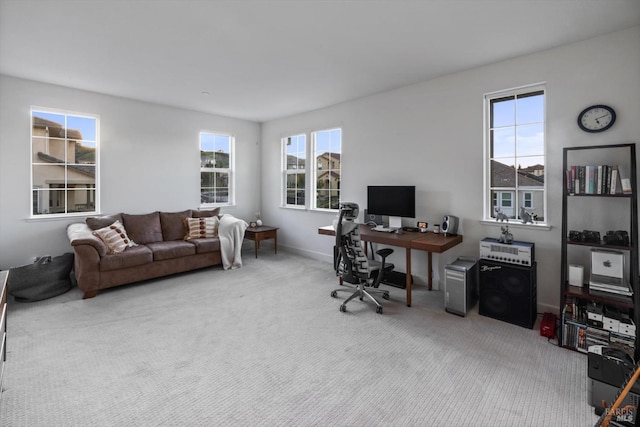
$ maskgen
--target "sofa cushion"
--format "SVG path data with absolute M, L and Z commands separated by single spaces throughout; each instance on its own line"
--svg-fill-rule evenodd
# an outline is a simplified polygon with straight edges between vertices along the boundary
M 118 270 L 150 263 L 153 261 L 153 255 L 151 250 L 145 246 L 140 245 L 138 246 L 132 247 L 121 253 L 107 255 L 101 258 L 100 263 L 100 271 L 105 271 Z
M 210 210 L 193 210 L 191 216 L 194 218 L 208 217 L 219 216 L 220 211 L 220 207 Z
M 107 227 L 106 227 L 93 231 L 93 234 L 99 237 L 107 246 L 109 254 L 120 253 L 128 248 L 136 245 L 128 236 L 126 231 L 120 221 L 116 221 Z
M 86 224 L 88 225 L 90 229 L 95 230 L 107 227 L 117 221 L 123 222 L 122 216 L 119 212 L 118 214 L 102 216 L 88 217 L 85 220 Z
M 162 231 L 159 212 L 153 212 L 153 213 L 134 215 L 122 213 L 123 224 L 127 231 L 130 238 L 138 244 L 145 244 L 153 242 L 158 242 L 163 240 Z
M 191 209 L 180 212 L 160 212 L 160 217 L 163 239 L 164 241 L 179 240 L 183 240 L 187 232 L 184 219 L 191 217 Z
M 220 241 L 218 237 L 213 238 L 202 238 L 189 240 L 189 242 L 193 244 L 196 248 L 196 253 L 201 254 L 201 253 L 218 252 L 220 251 Z
M 195 255 L 196 253 L 196 248 L 192 243 L 184 241 L 165 241 L 161 242 L 155 242 L 147 244 L 147 246 L 153 253 L 153 257 L 154 261 L 158 261 L 186 256 Z
M 183 240 L 188 240 L 200 238 L 209 238 L 218 236 L 218 230 L 219 220 L 217 216 L 213 217 L 187 218 L 185 221 L 187 228 L 187 233 Z

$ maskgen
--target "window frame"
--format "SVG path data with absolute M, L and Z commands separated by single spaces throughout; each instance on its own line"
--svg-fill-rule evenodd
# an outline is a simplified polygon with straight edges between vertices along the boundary
M 311 190 L 309 194 L 312 194 L 311 205 L 312 210 L 332 212 L 338 212 L 339 208 L 341 189 L 342 168 L 340 159 L 338 168 L 334 168 L 334 160 L 332 160 L 329 169 L 325 169 L 321 168 L 322 164 L 318 160 L 320 156 L 317 154 L 318 150 L 318 134 L 325 132 L 332 132 L 338 130 L 340 131 L 340 150 L 339 155 L 342 156 L 343 130 L 342 126 L 336 126 L 334 127 L 323 128 L 311 132 L 311 147 L 310 154 L 314 156 L 314 167 L 312 173 L 312 179 L 310 180 Z M 335 208 L 318 207 L 318 181 L 321 170 L 323 174 L 327 170 L 330 172 L 335 170 L 339 170 L 338 189 L 338 206 Z M 331 206 L 331 196 L 329 196 L 329 206 Z
M 282 166 L 282 197 L 281 204 L 283 207 L 295 209 L 306 209 L 309 198 L 309 188 L 308 177 L 309 139 L 307 134 L 303 132 L 283 137 L 281 140 Z M 287 141 L 293 138 L 300 138 L 304 136 L 304 168 L 292 169 L 288 169 L 288 146 Z M 304 191 L 304 203 L 300 204 L 294 204 L 288 203 L 288 192 L 290 191 L 288 178 L 292 175 L 303 175 L 305 184 L 303 189 Z
M 342 148 L 344 131 L 342 126 L 329 126 L 300 132 L 292 132 L 281 138 L 280 148 L 282 177 L 281 180 L 281 207 L 291 209 L 321 211 L 334 213 L 338 211 L 338 207 L 334 209 L 330 208 L 318 207 L 317 182 L 320 170 L 322 172 L 326 171 L 319 166 L 319 156 L 316 155 L 318 139 L 318 134 L 325 132 L 330 132 L 338 130 L 340 134 L 340 156 L 342 156 Z M 305 178 L 305 201 L 304 205 L 287 204 L 287 176 L 293 173 L 287 169 L 287 157 L 286 142 L 288 138 L 302 136 L 303 134 L 305 138 L 305 166 L 304 170 Z M 340 194 L 342 173 L 341 161 L 339 159 L 339 168 L 333 168 L 333 170 L 337 170 L 341 173 L 338 182 L 338 194 Z M 338 196 L 338 205 L 340 201 L 340 196 Z
M 29 190 L 31 194 L 29 199 L 30 206 L 28 218 L 32 220 L 37 220 L 76 217 L 81 217 L 100 214 L 100 118 L 99 114 L 71 111 L 57 108 L 34 106 L 30 106 L 29 129 L 30 138 L 29 143 L 30 169 Z M 64 198 L 64 212 L 48 213 L 34 213 L 34 206 L 40 206 L 44 200 L 38 195 L 44 187 L 34 180 L 36 174 L 34 166 L 50 166 L 52 162 L 36 162 L 34 149 L 37 139 L 44 139 L 45 154 L 50 154 L 51 141 L 61 141 L 64 148 L 64 159 L 55 158 L 61 162 L 53 162 L 64 167 L 63 177 L 57 188 L 63 190 Z M 82 162 L 69 162 L 69 141 L 83 141 L 94 145 L 94 161 L 93 166 L 94 170 L 93 183 L 83 187 L 70 187 L 75 185 L 68 169 L 76 165 L 76 172 L 80 172 Z M 48 126 L 44 135 L 35 135 L 34 130 L 34 118 L 39 114 L 48 115 L 64 116 L 64 137 L 49 137 Z M 71 139 L 68 130 L 80 131 L 71 127 L 69 117 L 76 119 L 96 121 L 93 129 L 96 138 L 92 139 L 84 135 L 82 139 Z M 93 204 L 93 210 L 69 212 L 69 192 L 79 192 L 83 190 L 87 193 L 86 204 Z M 46 121 L 45 117 L 39 117 Z M 61 197 L 58 193 L 56 197 Z
M 231 133 L 217 131 L 201 130 L 198 135 L 198 149 L 200 153 L 200 200 L 199 207 L 203 209 L 228 206 L 235 206 L 236 185 L 235 172 L 235 144 L 236 142 L 235 135 Z M 202 138 L 204 134 L 213 136 L 214 142 L 217 136 L 225 137 L 229 139 L 229 164 L 227 168 L 211 167 L 203 167 L 202 162 L 203 143 Z M 228 177 L 228 189 L 227 202 L 202 202 L 202 192 L 203 188 L 202 177 L 202 172 L 213 173 L 226 173 Z
M 521 225 L 525 227 L 544 228 L 548 229 L 548 183 L 546 178 L 548 162 L 547 131 L 547 101 L 548 91 L 544 82 L 493 92 L 483 95 L 483 157 L 484 163 L 483 186 L 483 208 L 482 221 L 486 224 L 495 224 L 497 221 L 494 210 L 494 205 L 496 201 L 492 196 L 492 192 L 497 192 L 500 199 L 502 192 L 513 191 L 512 202 L 515 218 L 510 218 L 510 225 Z M 491 136 L 492 128 L 492 112 L 491 107 L 493 101 L 504 98 L 515 97 L 514 99 L 522 98 L 540 91 L 543 95 L 542 104 L 542 112 L 543 152 L 542 156 L 544 163 L 544 181 L 541 190 L 534 190 L 529 186 L 519 186 L 517 181 L 514 187 L 492 187 L 491 166 L 492 156 L 492 140 Z M 535 205 L 535 198 L 532 194 L 537 192 L 542 193 L 543 212 L 535 212 L 544 219 L 534 223 L 522 224 L 522 218 L 520 218 L 520 207 L 526 200 L 524 194 L 531 194 L 531 204 Z M 514 135 L 518 126 L 531 125 L 531 123 L 521 124 L 514 122 Z M 514 164 L 518 165 L 518 159 L 527 156 L 519 156 L 514 152 Z

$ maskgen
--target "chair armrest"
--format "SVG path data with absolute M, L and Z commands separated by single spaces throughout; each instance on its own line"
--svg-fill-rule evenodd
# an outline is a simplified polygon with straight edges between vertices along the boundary
M 376 253 L 384 259 L 394 252 L 393 249 L 389 248 L 382 248 L 384 249 L 377 250 Z

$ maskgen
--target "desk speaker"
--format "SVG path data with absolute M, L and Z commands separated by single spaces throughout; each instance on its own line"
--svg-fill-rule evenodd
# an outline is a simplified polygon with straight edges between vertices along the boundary
M 537 309 L 536 262 L 531 266 L 523 266 L 492 261 L 482 259 L 479 263 L 479 314 L 531 329 L 535 324 Z
M 450 235 L 456 235 L 457 233 L 459 219 L 455 216 L 449 215 L 445 215 L 443 218 L 443 222 L 441 227 L 441 231 L 445 234 Z

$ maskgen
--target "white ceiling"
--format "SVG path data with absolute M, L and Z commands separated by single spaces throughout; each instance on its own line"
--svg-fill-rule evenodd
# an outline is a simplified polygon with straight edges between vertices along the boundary
M 245 0 L 0 0 L 0 73 L 13 76 L 249 120 L 265 121 L 319 108 L 417 82 L 600 35 L 640 24 L 640 0 Z

